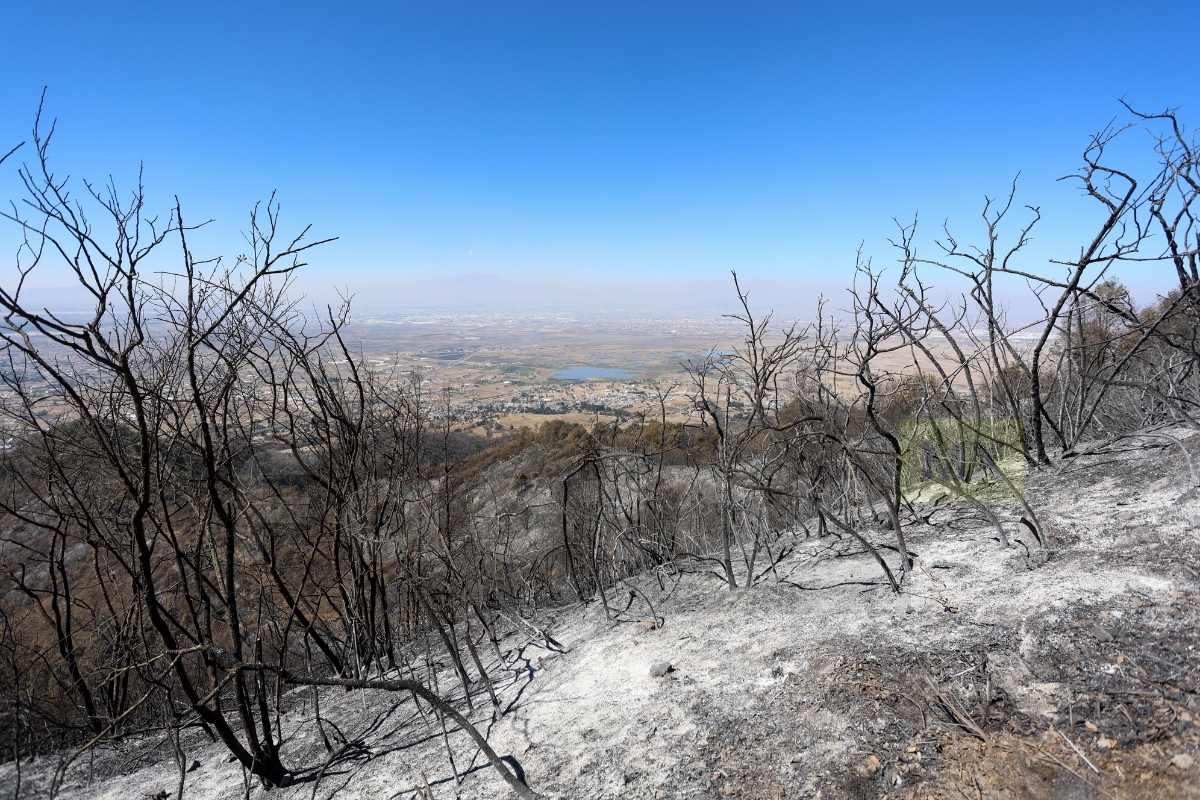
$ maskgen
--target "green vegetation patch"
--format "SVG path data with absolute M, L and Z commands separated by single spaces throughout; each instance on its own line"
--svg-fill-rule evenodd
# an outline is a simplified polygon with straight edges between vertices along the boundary
M 948 419 L 903 422 L 900 431 L 901 457 L 901 488 L 903 500 L 912 503 L 962 503 L 1019 504 L 1024 492 L 1024 428 L 1019 420 L 1005 419 L 966 421 Z

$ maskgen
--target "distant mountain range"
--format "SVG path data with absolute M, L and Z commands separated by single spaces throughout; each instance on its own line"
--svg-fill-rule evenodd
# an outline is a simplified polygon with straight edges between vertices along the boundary
M 355 307 L 361 311 L 396 309 L 457 309 L 479 311 L 544 311 L 664 313 L 711 316 L 736 310 L 737 300 L 732 279 L 615 279 L 540 277 L 509 278 L 492 273 L 475 273 L 426 279 L 391 285 L 366 285 L 355 291 Z M 821 287 L 797 280 L 753 279 L 742 281 L 743 290 L 749 291 L 752 307 L 761 312 L 772 309 L 790 316 L 811 314 L 820 291 L 834 292 L 836 287 Z
M 601 278 L 572 275 L 523 275 L 511 277 L 483 272 L 409 280 L 381 280 L 376 275 L 346 282 L 357 314 L 368 314 L 422 311 L 490 313 L 544 313 L 597 314 L 619 318 L 625 315 L 668 319 L 710 318 L 741 311 L 731 278 Z M 774 310 L 777 322 L 814 319 L 820 295 L 828 300 L 827 312 L 844 319 L 851 302 L 844 283 L 833 279 L 818 281 L 785 278 L 743 277 L 741 283 L 756 316 Z M 21 299 L 28 308 L 68 315 L 91 312 L 94 299 L 79 286 L 24 288 Z M 338 298 L 327 277 L 302 276 L 294 291 L 319 307 Z M 1018 294 L 1011 299 L 1010 322 L 1035 317 L 1039 312 L 1026 295 Z M 955 286 L 933 287 L 934 296 L 956 293 Z
M 402 310 L 430 310 L 486 312 L 542 312 L 666 314 L 713 317 L 732 311 L 738 306 L 732 280 L 700 279 L 622 279 L 507 277 L 491 273 L 473 273 L 402 282 L 384 282 L 377 279 L 348 282 L 355 310 L 366 313 Z M 743 288 L 749 291 L 756 311 L 775 309 L 790 315 L 813 309 L 818 289 L 797 281 L 743 281 Z M 89 312 L 94 308 L 92 296 L 78 286 L 43 288 L 25 288 L 20 299 L 30 309 L 48 309 L 57 314 L 75 314 Z M 335 293 L 311 278 L 300 282 L 296 291 L 319 305 L 336 300 Z
M 95 308 L 93 296 L 78 285 L 59 287 L 23 288 L 20 294 L 21 305 L 31 311 L 42 311 L 47 309 L 56 314 L 75 314 L 91 312 Z

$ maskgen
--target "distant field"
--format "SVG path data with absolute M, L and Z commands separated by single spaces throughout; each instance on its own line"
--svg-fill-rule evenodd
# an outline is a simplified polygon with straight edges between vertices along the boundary
M 463 429 L 534 426 L 553 418 L 583 423 L 600 416 L 611 419 L 614 413 L 660 415 L 657 392 L 670 389 L 667 405 L 668 419 L 680 421 L 688 419 L 690 378 L 683 365 L 713 351 L 730 352 L 742 343 L 743 330 L 728 320 L 581 319 L 551 315 L 463 314 L 438 316 L 403 316 L 358 320 L 346 330 L 347 340 L 361 348 L 371 366 L 405 380 L 418 370 L 431 390 L 449 389 Z M 900 350 L 877 359 L 878 370 L 906 371 L 911 354 Z
M 373 367 L 403 377 L 418 369 L 432 389 L 451 388 L 455 405 L 466 411 L 461 427 L 480 430 L 479 424 L 534 427 L 552 418 L 584 423 L 619 409 L 631 414 L 657 412 L 656 387 L 685 386 L 689 380 L 681 362 L 700 358 L 712 349 L 729 349 L 737 340 L 738 330 L 726 320 L 583 320 L 564 317 L 534 317 L 483 315 L 475 317 L 373 319 L 354 323 L 347 331 L 347 339 L 359 345 Z M 670 394 L 670 418 L 686 419 L 686 399 L 678 388 Z

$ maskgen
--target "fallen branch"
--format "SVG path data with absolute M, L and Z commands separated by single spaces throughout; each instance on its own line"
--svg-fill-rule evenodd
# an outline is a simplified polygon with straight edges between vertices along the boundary
M 403 679 L 378 680 L 308 677 L 295 675 L 282 668 L 263 664 L 239 664 L 237 668 L 247 671 L 268 671 L 276 673 L 286 684 L 306 686 L 332 686 L 389 691 L 405 691 L 414 693 L 451 718 L 472 738 L 494 768 L 522 800 L 541 800 L 541 796 L 534 792 L 511 771 L 475 726 L 471 723 L 451 705 L 418 681 Z
M 545 631 L 522 618 L 518 614 L 516 620 L 503 612 L 499 612 L 500 615 L 511 622 L 523 624 L 528 627 L 541 636 L 551 650 L 556 649 L 562 653 L 568 652 L 567 648 L 556 640 Z
M 1087 765 L 1095 774 L 1100 774 L 1099 770 L 1067 736 L 1061 732 L 1061 730 L 1055 729 L 1055 731 Z
M 985 733 L 964 710 L 960 709 L 948 698 L 943 694 L 926 669 L 922 665 L 922 674 L 928 684 L 935 694 L 939 703 L 951 717 L 953 721 L 984 742 L 989 740 Z

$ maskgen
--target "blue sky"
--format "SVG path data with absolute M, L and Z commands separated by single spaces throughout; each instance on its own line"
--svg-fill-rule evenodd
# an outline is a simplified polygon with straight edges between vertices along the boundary
M 55 162 L 73 175 L 130 184 L 142 160 L 153 201 L 164 209 L 177 193 L 191 218 L 215 218 L 200 248 L 232 255 L 252 202 L 277 189 L 287 222 L 341 238 L 315 257 L 304 286 L 345 285 L 379 303 L 391 302 L 389 291 L 412 280 L 476 273 L 626 281 L 718 278 L 734 268 L 753 279 L 818 283 L 847 281 L 857 245 L 885 261 L 892 216 L 950 221 L 966 235 L 973 230 L 983 195 L 1001 193 L 1020 170 L 1022 201 L 1040 205 L 1046 215 L 1031 262 L 1070 255 L 1088 230 L 1094 208 L 1056 178 L 1074 169 L 1087 136 L 1119 112 L 1119 96 L 1150 109 L 1181 105 L 1185 121 L 1200 121 L 1200 89 L 1190 39 L 1200 21 L 1200 3 L 593 3 L 67 3 L 9 0 L 0 30 L 0 143 L 24 139 L 43 84 L 49 113 L 60 120 Z M 16 196 L 9 162 L 0 179 L 6 198 Z

